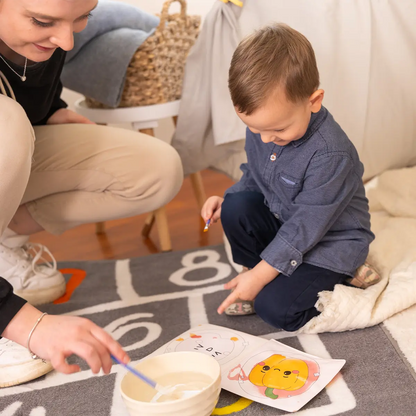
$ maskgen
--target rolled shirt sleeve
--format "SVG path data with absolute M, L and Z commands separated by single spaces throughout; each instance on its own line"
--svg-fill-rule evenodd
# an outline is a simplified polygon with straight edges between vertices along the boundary
M 322 240 L 325 235 L 353 198 L 360 183 L 361 179 L 354 170 L 354 164 L 349 155 L 343 152 L 337 152 L 315 156 L 310 163 L 301 190 L 292 202 L 289 208 L 288 219 L 284 221 L 276 236 L 261 254 L 261 258 L 277 270 L 289 277 L 303 261 L 303 256 Z

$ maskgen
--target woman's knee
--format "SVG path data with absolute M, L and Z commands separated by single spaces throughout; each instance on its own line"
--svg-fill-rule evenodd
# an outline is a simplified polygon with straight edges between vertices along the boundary
M 161 205 L 164 205 L 174 198 L 181 188 L 183 182 L 184 176 L 182 164 L 180 157 L 176 150 L 171 146 L 164 143 L 162 151 L 158 153 L 157 157 L 161 167 L 155 172 L 156 176 L 155 181 L 158 181 L 159 193 L 162 200 Z
M 147 199 L 149 210 L 155 209 L 168 203 L 179 191 L 183 182 L 183 170 L 181 160 L 176 150 L 168 144 L 158 139 L 149 136 L 139 137 L 134 144 L 130 143 L 129 157 L 127 163 L 130 167 L 125 166 L 129 171 L 127 182 L 125 185 L 128 198 L 133 199 Z
M 30 122 L 22 106 L 11 98 L 4 96 L 0 94 L 0 143 L 2 143 L 2 151 L 3 155 L 8 153 L 12 156 L 14 160 L 18 162 L 20 157 L 24 157 L 26 162 L 28 155 L 31 159 L 34 148 L 34 133 Z
M 0 172 L 3 182 L 2 188 L 4 188 L 4 183 L 9 182 L 14 189 L 22 196 L 27 184 L 30 173 L 34 148 L 34 134 L 33 129 L 27 116 L 20 104 L 13 100 L 0 94 L 0 145 L 1 149 L 0 160 Z
M 64 133 L 69 143 L 72 136 L 79 137 L 80 143 L 87 143 L 76 156 L 85 169 L 102 172 L 102 186 L 131 203 L 137 203 L 138 211 L 144 210 L 143 205 L 147 211 L 155 210 L 169 202 L 177 193 L 180 189 L 183 181 L 183 172 L 181 160 L 176 150 L 165 142 L 154 137 L 130 130 L 104 126 L 88 125 L 76 125 L 67 127 Z

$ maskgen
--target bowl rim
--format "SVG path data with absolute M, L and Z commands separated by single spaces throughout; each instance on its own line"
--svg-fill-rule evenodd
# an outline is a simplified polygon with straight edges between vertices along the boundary
M 190 351 L 175 351 L 146 357 L 140 360 L 137 364 L 157 357 L 169 355 L 201 355 L 207 357 L 212 360 L 218 371 L 218 375 L 213 380 L 205 389 L 195 395 L 188 397 L 183 398 L 173 401 L 176 403 L 181 403 L 194 398 L 204 391 L 214 386 L 218 381 L 221 377 L 221 367 L 219 363 L 212 357 L 206 354 L 200 352 Z M 123 380 L 129 373 L 127 372 L 123 377 L 119 385 L 119 390 L 124 400 L 126 400 L 131 403 L 142 403 L 146 406 L 160 406 L 164 404 L 167 405 L 173 402 L 160 402 L 162 403 L 154 402 L 146 402 L 138 400 L 133 399 L 123 392 L 122 385 Z M 222 390 L 221 386 L 219 386 L 219 392 Z

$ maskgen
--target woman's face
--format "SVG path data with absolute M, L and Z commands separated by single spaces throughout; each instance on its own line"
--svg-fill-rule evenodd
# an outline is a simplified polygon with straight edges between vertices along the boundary
M 98 0 L 0 0 L 0 39 L 12 50 L 34 62 L 40 62 L 48 60 L 52 55 L 55 49 L 59 47 L 67 51 L 73 49 L 73 33 L 82 31 L 86 26 L 91 11 L 96 7 Z

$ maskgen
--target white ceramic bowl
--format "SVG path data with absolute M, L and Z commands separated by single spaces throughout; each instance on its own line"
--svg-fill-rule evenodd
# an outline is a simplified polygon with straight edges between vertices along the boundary
M 192 396 L 169 402 L 154 403 L 148 402 L 155 394 L 154 390 L 131 373 L 127 373 L 122 380 L 120 387 L 122 397 L 131 416 L 209 416 L 215 407 L 221 390 L 221 374 L 220 367 L 217 361 L 210 356 L 196 352 L 174 352 L 148 358 L 138 363 L 134 367 L 149 377 L 156 380 L 167 373 L 190 372 L 203 374 L 210 377 L 213 381 L 205 389 Z

